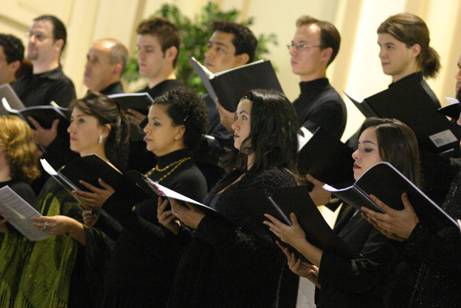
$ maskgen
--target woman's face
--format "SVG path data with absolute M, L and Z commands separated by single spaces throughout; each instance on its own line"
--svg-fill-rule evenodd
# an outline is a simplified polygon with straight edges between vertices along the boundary
M 242 142 L 250 136 L 251 126 L 251 119 L 250 115 L 251 115 L 252 102 L 247 99 L 242 99 L 239 103 L 235 115 L 235 119 L 232 125 L 232 127 L 234 134 L 234 147 L 239 150 L 241 150 Z
M 148 122 L 144 129 L 145 135 L 144 140 L 146 143 L 147 150 L 158 156 L 162 156 L 184 147 L 183 141 L 185 129 L 184 125 L 175 125 L 173 121 L 167 113 L 167 106 L 159 105 L 153 105 L 150 109 L 148 115 Z
M 76 107 L 72 111 L 70 124 L 67 130 L 70 138 L 70 149 L 75 152 L 76 152 L 83 156 L 95 153 L 99 153 L 104 146 L 104 143 L 109 133 L 109 128 L 100 125 L 96 117 L 85 114 Z M 98 143 L 101 139 L 102 143 Z
M 379 152 L 379 146 L 377 140 L 375 127 L 370 127 L 363 131 L 359 138 L 357 150 L 352 154 L 354 161 L 353 169 L 354 175 L 354 179 L 356 180 L 365 172 L 371 167 L 377 163 L 382 161 Z

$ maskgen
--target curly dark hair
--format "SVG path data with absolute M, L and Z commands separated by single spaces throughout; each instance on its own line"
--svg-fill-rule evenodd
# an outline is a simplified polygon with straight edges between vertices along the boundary
M 252 102 L 250 118 L 251 124 L 251 129 L 249 137 L 242 143 L 241 152 L 244 154 L 255 153 L 255 160 L 251 170 L 257 172 L 268 169 L 272 167 L 286 168 L 292 171 L 296 171 L 298 141 L 297 137 L 298 127 L 298 120 L 293 106 L 283 93 L 273 90 L 254 89 L 248 92 L 242 99 L 247 99 Z
M 3 47 L 3 51 L 5 55 L 7 64 L 8 63 L 12 63 L 10 62 L 18 61 L 22 62 L 24 58 L 24 46 L 21 40 L 15 36 L 10 34 L 6 34 L 0 33 L 0 46 Z
M 191 90 L 183 87 L 181 87 L 169 91 L 162 95 L 154 99 L 153 105 L 161 105 L 166 107 L 166 111 L 168 115 L 172 120 L 175 125 L 185 125 L 184 144 L 189 150 L 193 152 L 197 150 L 203 135 L 206 131 L 208 126 L 208 118 L 206 109 L 204 103 L 198 94 Z
M 129 144 L 128 140 L 129 136 L 129 126 L 126 118 L 117 103 L 113 101 L 106 96 L 95 92 L 91 92 L 83 98 L 72 101 L 69 107 L 70 113 L 75 108 L 87 115 L 95 117 L 101 125 L 109 124 L 111 127 L 105 146 L 105 152 L 109 161 L 121 170 L 125 170 L 128 160 Z
M 215 21 L 213 24 L 213 32 L 217 31 L 227 33 L 233 34 L 234 36 L 232 43 L 236 49 L 235 54 L 238 55 L 245 53 L 249 55 L 249 62 L 254 61 L 256 48 L 258 43 L 257 39 L 251 30 L 247 27 L 243 25 L 237 23 L 225 21 Z

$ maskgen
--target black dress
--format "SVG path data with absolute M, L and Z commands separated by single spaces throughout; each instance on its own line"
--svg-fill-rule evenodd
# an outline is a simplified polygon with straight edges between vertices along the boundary
M 433 230 L 419 222 L 403 246 L 403 252 L 407 264 L 401 272 L 396 281 L 390 307 L 423 307 L 440 308 L 461 307 L 461 235 L 459 229 L 450 225 L 440 231 Z M 454 218 L 461 218 L 461 173 L 459 172 L 452 184 L 446 200 L 442 207 Z
M 240 174 L 231 174 L 218 183 L 207 198 L 206 203 L 211 205 L 226 218 L 220 218 L 208 215 L 203 218 L 182 256 L 178 267 L 167 307 L 173 308 L 186 307 L 190 308 L 201 307 L 239 308 L 276 307 L 280 301 L 280 293 L 279 289 L 285 287 L 280 283 L 286 270 L 286 259 L 270 237 L 257 237 L 253 231 L 255 222 L 249 217 L 247 207 L 251 207 L 251 200 L 243 200 L 239 197 L 240 193 L 250 191 L 254 189 L 268 189 L 295 185 L 293 176 L 284 170 L 274 168 L 258 173 L 248 172 L 241 180 L 230 186 L 221 193 L 217 193 L 237 179 Z
M 335 231 L 338 235 L 349 247 L 354 254 L 353 258 L 346 258 L 324 251 L 321 260 L 318 277 L 321 288 L 316 290 L 316 303 L 318 308 L 333 307 L 385 307 L 385 302 L 388 296 L 393 277 L 393 269 L 398 260 L 398 249 L 392 245 L 392 241 L 387 239 L 371 226 L 354 208 L 346 206 L 347 210 L 335 226 Z
M 108 262 L 104 280 L 104 293 L 100 307 L 164 307 L 166 302 L 176 267 L 182 248 L 182 243 L 167 230 L 157 223 L 156 214 L 157 199 L 152 199 L 133 205 L 129 201 L 120 199 L 116 193 L 104 204 L 104 209 L 123 226 L 123 230 L 116 240 L 115 245 Z M 180 150 L 158 158 L 158 166 L 161 171 L 151 173 L 150 177 L 161 184 L 198 201 L 202 201 L 206 195 L 207 189 L 205 179 L 191 159 L 188 150 Z M 88 253 L 97 248 L 90 244 Z

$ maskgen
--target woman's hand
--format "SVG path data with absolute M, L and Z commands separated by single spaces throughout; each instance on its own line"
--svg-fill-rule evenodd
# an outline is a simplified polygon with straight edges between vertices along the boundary
M 67 234 L 71 232 L 73 227 L 80 223 L 74 219 L 67 216 L 59 215 L 54 216 L 39 216 L 32 219 L 35 227 L 39 229 L 52 235 L 62 235 Z
M 380 213 L 364 207 L 361 209 L 364 217 L 379 231 L 384 235 L 389 238 L 400 241 L 403 241 L 409 238 L 415 226 L 419 223 L 419 219 L 416 214 L 413 207 L 409 201 L 406 192 L 401 197 L 404 209 L 400 210 L 395 210 L 390 207 L 373 195 L 370 196 L 373 201 L 382 209 L 384 213 Z
M 160 197 L 158 198 L 157 207 L 157 218 L 159 223 L 176 235 L 179 233 L 179 225 L 175 222 L 176 218 L 173 214 L 171 208 L 169 207 L 169 203 L 168 199 L 164 199 Z
M 97 179 L 102 188 L 97 187 L 92 185 L 91 184 L 81 180 L 80 183 L 90 191 L 80 191 L 82 190 L 73 191 L 73 195 L 81 204 L 83 209 L 92 208 L 101 208 L 108 198 L 113 194 L 115 190 L 101 179 Z
M 303 261 L 299 258 L 295 256 L 294 252 L 290 252 L 288 248 L 283 246 L 280 242 L 276 242 L 285 255 L 287 259 L 287 263 L 291 271 L 297 275 L 309 279 L 313 283 L 319 288 L 320 288 L 318 281 L 318 274 L 319 270 L 317 266 L 308 263 Z
M 294 213 L 290 213 L 290 217 L 292 224 L 291 226 L 285 224 L 269 214 L 263 214 L 267 220 L 264 220 L 263 223 L 268 226 L 270 231 L 280 239 L 284 242 L 295 248 L 299 247 L 301 243 L 306 241 L 304 232 L 300 226 Z
M 326 184 L 322 182 L 308 174 L 307 174 L 305 178 L 308 181 L 313 184 L 313 189 L 309 193 L 310 197 L 314 202 L 317 206 L 319 206 L 324 205 L 330 201 L 331 197 L 331 193 L 323 189 L 323 185 Z
M 201 221 L 205 216 L 202 212 L 193 206 L 187 203 L 184 205 L 180 205 L 177 201 L 173 199 L 168 199 L 171 206 L 173 215 L 177 218 L 184 224 L 189 227 L 196 230 Z

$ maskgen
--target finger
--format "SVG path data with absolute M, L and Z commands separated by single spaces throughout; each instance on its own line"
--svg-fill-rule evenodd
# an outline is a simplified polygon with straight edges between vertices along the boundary
M 285 224 L 284 224 L 274 217 L 272 215 L 265 213 L 264 216 L 274 225 L 280 227 L 285 225 L 286 226 Z
M 79 180 L 79 184 L 80 183 L 86 188 L 91 191 L 95 193 L 98 193 L 102 191 L 101 189 L 83 180 Z
M 98 181 L 98 182 L 101 186 L 103 188 L 106 190 L 114 191 L 113 187 L 112 187 L 103 180 L 104 179 L 99 178 Z
M 390 214 L 394 214 L 396 211 L 387 205 L 382 201 L 380 199 L 373 195 L 370 195 L 370 197 L 378 206 L 379 207 L 386 213 Z
M 290 219 L 292 223 L 292 225 L 298 225 L 299 227 L 299 223 L 295 214 L 294 213 L 290 213 Z
M 414 209 L 410 201 L 409 200 L 407 193 L 402 193 L 401 198 L 403 205 L 404 209 L 409 210 L 412 212 L 414 212 Z
M 322 186 L 325 184 L 309 174 L 305 174 L 307 175 L 305 176 L 307 180 L 313 184 L 315 185 L 313 186 Z
M 52 123 L 50 130 L 55 131 L 57 131 L 60 120 L 59 119 L 55 119 Z
M 361 209 L 364 214 L 370 219 L 379 220 L 386 220 L 386 216 L 387 218 L 388 216 L 389 215 L 377 212 L 365 207 L 362 207 Z
M 44 128 L 39 124 L 39 122 L 34 119 L 35 118 L 29 116 L 28 119 L 29 121 L 32 125 L 35 130 L 40 130 Z
M 55 220 L 51 217 L 43 216 L 35 216 L 37 217 L 33 217 L 32 220 L 35 223 L 42 224 L 46 222 L 48 222 L 49 223 L 54 221 Z

